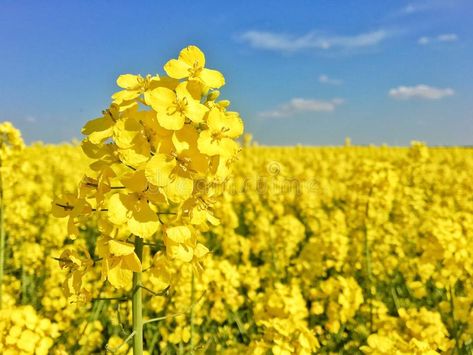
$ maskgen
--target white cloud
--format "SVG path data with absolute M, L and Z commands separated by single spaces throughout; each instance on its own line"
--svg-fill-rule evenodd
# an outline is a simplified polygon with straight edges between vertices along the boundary
M 418 38 L 418 44 L 422 45 L 426 45 L 430 43 L 430 38 L 425 36 Z
M 458 3 L 457 1 L 439 0 L 418 0 L 409 3 L 405 6 L 400 8 L 396 11 L 391 14 L 390 17 L 395 17 L 416 15 L 428 12 L 436 12 L 448 10 L 457 7 Z
M 29 115 L 31 116 L 27 116 L 25 119 L 26 122 L 31 123 L 36 123 L 37 121 L 36 117 Z
M 339 98 L 335 98 L 331 100 L 321 100 L 311 99 L 297 98 L 293 98 L 288 102 L 281 105 L 275 109 L 270 111 L 261 112 L 259 115 L 263 117 L 271 118 L 288 117 L 292 116 L 298 113 L 309 112 L 329 112 L 334 111 L 337 106 L 342 104 L 344 100 Z
M 389 91 L 389 96 L 396 99 L 401 99 L 405 100 L 415 98 L 431 100 L 438 100 L 450 96 L 454 95 L 454 90 L 450 88 L 438 88 L 422 84 L 415 86 L 401 86 L 394 88 Z
M 458 35 L 454 33 L 448 33 L 444 34 L 440 34 L 434 37 L 430 37 L 424 36 L 419 38 L 418 40 L 418 44 L 422 45 L 426 45 L 431 43 L 446 42 L 454 42 L 458 40 Z
M 351 49 L 375 46 L 387 38 L 392 34 L 385 30 L 378 30 L 376 31 L 368 32 L 355 35 L 342 36 L 338 35 L 326 35 L 315 32 L 310 32 L 304 35 L 298 36 L 278 33 L 259 31 L 248 31 L 239 36 L 242 41 L 247 42 L 250 46 L 254 48 L 278 51 L 283 52 L 294 52 L 304 50 L 316 49 L 320 50 L 337 49 Z
M 410 3 L 400 10 L 402 14 L 412 14 L 416 13 L 423 12 L 432 8 L 432 6 L 428 4 L 412 3 Z
M 457 35 L 453 33 L 448 33 L 450 34 L 442 34 L 437 36 L 437 40 L 443 42 L 451 42 L 459 40 Z
M 319 82 L 323 84 L 338 85 L 342 84 L 343 82 L 342 80 L 338 79 L 331 78 L 324 74 L 321 74 L 319 77 Z

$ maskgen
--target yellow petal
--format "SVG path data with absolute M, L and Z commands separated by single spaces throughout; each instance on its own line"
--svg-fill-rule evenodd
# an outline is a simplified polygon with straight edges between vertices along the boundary
M 136 171 L 128 174 L 124 176 L 121 180 L 121 181 L 126 188 L 134 192 L 140 192 L 144 191 L 147 187 L 148 186 L 148 182 L 145 176 L 144 170 L 138 170 Z
M 175 132 L 172 137 L 173 146 L 174 146 L 176 151 L 178 154 L 185 150 L 189 149 L 190 145 L 189 144 L 185 139 L 181 140 L 178 138 L 180 138 L 176 133 L 183 131 L 181 130 Z
M 124 101 L 120 103 L 119 104 L 116 100 L 114 103 L 118 104 L 119 111 L 122 112 L 132 109 L 137 109 L 138 107 L 138 102 L 134 100 L 130 101 Z
M 123 268 L 120 262 L 118 264 L 114 266 L 115 267 L 109 269 L 108 274 L 108 279 L 109 281 L 114 287 L 119 288 L 124 288 L 130 285 L 132 280 L 132 271 Z
M 196 80 L 191 79 L 187 81 L 186 88 L 187 90 L 194 100 L 201 101 L 202 96 L 204 92 L 204 89 L 201 82 L 202 81 Z
M 212 225 L 216 226 L 220 224 L 220 220 L 207 211 L 206 218 L 207 216 L 207 221 L 211 223 Z
M 186 117 L 188 117 L 191 121 L 195 123 L 199 123 L 203 122 L 204 117 L 208 110 L 208 108 L 199 102 L 198 102 L 194 100 L 189 100 L 185 110 Z
M 143 127 L 139 122 L 132 118 L 127 118 L 122 120 L 118 120 L 114 127 L 113 132 L 114 139 L 116 144 L 119 148 L 126 149 L 131 147 L 136 144 L 135 139 L 140 134 L 143 129 Z
M 185 117 L 181 114 L 177 112 L 175 114 L 169 115 L 165 113 L 158 113 L 157 115 L 157 119 L 160 125 L 164 128 L 170 130 L 179 130 L 183 128 L 185 121 Z
M 175 90 L 176 88 L 179 84 L 179 80 L 175 78 L 173 78 L 169 76 L 161 76 L 158 82 L 155 83 L 156 87 L 165 87 L 171 90 Z
M 166 247 L 166 251 L 170 258 L 176 259 L 181 261 L 184 262 L 190 262 L 193 258 L 193 249 L 183 244 L 175 244 L 177 245 L 172 245 L 168 247 Z
M 193 188 L 193 180 L 188 178 L 182 177 L 177 175 L 173 178 L 171 182 L 163 188 L 165 195 L 172 201 L 176 203 L 182 202 L 189 198 L 192 194 Z
M 133 253 L 123 257 L 122 260 L 122 267 L 126 269 L 130 270 L 134 272 L 141 272 L 142 270 L 142 266 L 140 261 L 136 254 L 133 251 Z
M 127 214 L 130 206 L 127 203 L 125 195 L 119 193 L 111 196 L 108 203 L 108 209 L 107 216 L 110 221 L 111 222 L 116 225 L 121 225 L 127 222 Z
M 86 139 L 82 142 L 81 147 L 85 155 L 86 154 L 89 158 L 96 159 L 100 159 L 108 155 L 109 156 L 113 155 L 113 154 L 116 149 L 116 147 L 111 145 L 97 144 L 99 145 L 91 143 L 88 139 Z
M 186 226 L 178 226 L 174 227 L 171 227 L 166 229 L 166 237 L 168 238 L 172 241 L 176 243 L 184 243 L 191 238 L 191 233 L 190 229 Z
M 171 59 L 165 64 L 164 69 L 167 74 L 170 77 L 176 79 L 181 79 L 185 78 L 189 76 L 189 72 L 190 66 L 186 63 L 181 60 Z
M 52 202 L 51 206 L 52 206 L 51 212 L 54 217 L 59 218 L 63 218 L 68 216 L 73 207 L 72 206 L 68 207 L 64 207 L 62 206 L 67 206 L 75 202 L 73 200 L 68 198 L 68 195 L 64 195 L 63 197 L 54 199 Z M 71 195 L 69 194 L 69 196 L 73 196 Z
M 96 245 L 96 249 L 97 255 L 103 258 L 109 257 L 110 255 L 109 245 L 108 242 L 111 239 L 107 237 L 101 237 L 97 239 Z
M 235 141 L 231 139 L 227 138 L 222 138 L 219 142 L 220 155 L 227 158 L 231 158 L 237 154 L 240 148 L 238 143 Z
M 207 254 L 209 253 L 209 249 L 202 244 L 200 243 L 198 243 L 196 247 L 194 249 L 194 253 L 195 257 L 200 259 L 201 258 Z
M 162 290 L 169 286 L 173 278 L 174 273 L 171 262 L 163 252 L 159 251 L 154 255 L 151 270 L 152 276 L 158 290 Z
M 200 152 L 209 156 L 220 155 L 227 158 L 233 157 L 237 153 L 239 149 L 238 143 L 228 138 L 213 139 L 209 131 L 203 131 L 200 135 L 198 141 L 198 147 Z
M 80 234 L 79 229 L 74 220 L 73 216 L 70 216 L 68 220 L 67 228 L 68 232 L 68 236 L 72 237 L 72 239 L 74 239 Z
M 220 183 L 223 183 L 227 178 L 229 174 L 230 166 L 228 159 L 230 158 L 223 156 L 216 156 L 212 158 L 212 162 L 211 171 L 212 169 L 214 175 L 214 179 Z
M 104 281 L 107 277 L 110 269 L 110 265 L 108 259 L 108 254 L 107 257 L 103 257 L 103 259 L 101 263 L 101 281 Z M 97 255 L 101 256 L 100 254 Z
M 112 99 L 115 104 L 120 105 L 124 104 L 124 103 L 128 104 L 128 102 L 137 98 L 141 93 L 140 91 L 136 90 L 122 90 L 118 92 L 117 92 L 112 95 Z
M 111 117 L 108 115 L 103 117 L 92 120 L 86 123 L 82 130 L 82 134 L 90 136 L 87 138 L 91 143 L 95 144 L 99 144 L 112 136 L 113 130 L 114 122 Z
M 141 86 L 140 81 L 141 83 L 144 79 L 140 76 L 135 75 L 131 74 L 123 74 L 125 75 L 121 75 L 118 77 L 116 82 L 119 87 L 130 90 L 134 90 L 138 89 Z
M 191 211 L 190 215 L 191 219 L 190 220 L 191 224 L 198 225 L 205 223 L 207 219 L 206 216 L 206 212 L 205 210 L 198 207 L 194 207 Z
M 224 77 L 219 71 L 210 69 L 204 68 L 199 74 L 198 76 L 205 85 L 211 88 L 219 88 L 225 84 L 225 80 Z
M 139 236 L 145 239 L 151 238 L 160 228 L 160 223 L 157 215 L 149 206 L 148 202 L 142 200 L 136 204 L 132 215 L 128 222 L 128 226 L 132 234 Z
M 199 173 L 204 174 L 208 171 L 209 165 L 208 157 L 200 152 L 196 149 L 196 145 L 194 145 L 191 150 L 184 152 L 183 156 L 185 157 L 189 157 L 191 162 L 190 163 L 190 167 L 191 171 Z
M 159 87 L 152 90 L 147 97 L 147 102 L 155 111 L 160 112 L 166 113 L 168 107 L 172 105 L 176 100 L 176 93 L 173 91 L 165 87 Z
M 121 162 L 122 162 L 126 165 L 133 167 L 137 167 L 144 163 L 148 161 L 150 156 L 150 146 L 148 142 L 142 137 L 140 137 L 141 144 L 138 143 L 131 147 L 127 149 L 119 149 L 118 154 Z
M 82 285 L 82 278 L 84 273 L 82 271 L 78 270 L 77 270 L 73 272 L 72 277 L 72 286 L 74 290 L 74 293 L 78 294 L 80 290 Z
M 209 130 L 205 130 L 200 133 L 198 140 L 198 148 L 200 152 L 209 156 L 219 155 L 219 148 L 218 144 L 215 144 L 210 131 Z
M 225 135 L 230 138 L 237 138 L 243 133 L 244 129 L 243 121 L 242 120 L 237 112 L 227 112 L 226 116 L 226 120 L 225 124 L 226 128 Z
M 170 176 L 173 170 L 176 166 L 176 160 L 163 154 L 156 154 L 149 160 L 146 166 L 145 171 L 145 175 L 148 181 L 152 184 L 160 187 L 165 186 L 169 184 L 171 180 Z
M 190 66 L 203 67 L 205 66 L 205 57 L 202 51 L 196 46 L 191 45 L 187 47 L 182 50 L 181 51 L 179 55 L 179 60 L 184 62 Z
M 196 146 L 197 142 L 198 134 L 196 129 L 191 125 L 185 125 L 181 130 L 175 131 L 172 137 L 172 142 L 175 149 L 178 154 L 182 152 L 191 148 L 191 146 Z
M 207 120 L 207 124 L 209 128 L 212 132 L 220 133 L 224 131 L 227 127 L 224 114 L 219 110 L 215 108 L 214 108 L 209 111 L 209 112 Z
M 108 241 L 108 244 L 110 253 L 114 255 L 115 256 L 123 256 L 128 255 L 132 253 L 134 253 L 134 245 L 132 244 L 126 243 L 112 239 Z

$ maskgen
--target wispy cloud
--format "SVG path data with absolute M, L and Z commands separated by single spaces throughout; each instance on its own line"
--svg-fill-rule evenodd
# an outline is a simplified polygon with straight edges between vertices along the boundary
M 394 12 L 390 14 L 390 17 L 401 17 L 422 14 L 427 12 L 436 11 L 454 8 L 457 2 L 456 1 L 436 0 L 416 0 L 418 1 L 413 1 L 400 8 Z
M 442 34 L 432 37 L 424 36 L 419 38 L 418 40 L 418 44 L 423 45 L 427 45 L 432 43 L 445 42 L 453 42 L 458 41 L 458 35 L 454 33 L 445 33 L 447 34 Z
M 380 29 L 380 30 L 352 35 L 329 35 L 316 32 L 310 32 L 306 34 L 297 36 L 289 34 L 260 31 L 248 31 L 240 35 L 239 39 L 247 43 L 253 48 L 277 51 L 282 52 L 295 52 L 305 50 L 318 50 L 341 49 L 353 49 L 376 46 L 392 35 L 392 32 Z
M 33 116 L 30 115 L 25 117 L 25 121 L 29 123 L 35 123 L 37 122 L 37 118 Z
M 389 91 L 389 96 L 395 99 L 406 100 L 416 98 L 421 99 L 434 100 L 438 100 L 450 96 L 454 95 L 454 90 L 450 88 L 438 88 L 422 84 L 415 86 L 401 86 L 394 88 Z
M 450 42 L 459 40 L 457 35 L 453 33 L 448 33 L 450 34 L 442 34 L 438 36 L 437 35 L 437 40 L 443 42 Z
M 408 15 L 421 12 L 424 12 L 433 8 L 432 4 L 424 3 L 409 3 L 399 11 L 402 14 Z
M 344 101 L 343 99 L 337 98 L 330 100 L 304 99 L 305 98 L 293 98 L 288 102 L 281 105 L 273 110 L 261 112 L 258 116 L 269 118 L 290 117 L 295 115 L 299 113 L 310 112 L 330 112 L 335 110 L 337 106 L 342 104 Z
M 344 82 L 342 80 L 338 79 L 332 78 L 324 74 L 321 74 L 318 79 L 320 83 L 324 84 L 335 85 L 340 85 Z

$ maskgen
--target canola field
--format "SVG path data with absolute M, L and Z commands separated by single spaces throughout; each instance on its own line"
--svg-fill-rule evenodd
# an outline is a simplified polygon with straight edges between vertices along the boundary
M 250 143 L 248 138 L 214 207 L 214 215 L 221 223 L 199 231 L 199 239 L 209 250 L 200 263 L 199 274 L 194 273 L 190 263 L 156 267 L 163 248 L 163 238 L 158 232 L 144 245 L 143 266 L 143 285 L 144 348 L 148 354 L 427 354 L 470 354 L 473 347 L 473 150 L 468 148 L 430 148 L 416 141 L 408 148 L 382 147 L 261 147 Z M 9 139 L 9 148 L 2 147 L 1 186 L 2 233 L 4 242 L 0 320 L 0 354 L 131 354 L 131 300 L 126 297 L 130 285 L 116 291 L 95 267 L 81 277 L 81 288 L 91 294 L 66 298 L 67 285 L 77 286 L 75 278 L 69 284 L 65 258 L 83 266 L 84 259 L 65 253 L 72 246 L 89 254 L 93 263 L 99 262 L 100 223 L 92 218 L 78 224 L 78 239 L 68 234 L 68 220 L 54 217 L 51 212 L 53 200 L 65 192 L 74 192 L 90 162 L 78 145 L 53 145 L 35 144 L 23 148 L 20 136 L 8 124 L 2 124 L 3 139 Z

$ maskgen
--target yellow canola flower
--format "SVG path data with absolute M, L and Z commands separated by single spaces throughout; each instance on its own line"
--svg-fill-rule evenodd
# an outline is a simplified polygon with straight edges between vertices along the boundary
M 200 225 L 204 224 L 208 221 L 211 225 L 216 226 L 220 224 L 219 219 L 214 216 L 209 209 L 209 204 L 202 198 L 197 197 L 190 200 L 189 198 L 183 206 L 184 212 L 188 215 L 190 223 L 193 225 Z
M 160 227 L 157 213 L 151 208 L 145 194 L 135 193 L 128 194 L 120 193 L 116 193 L 110 197 L 108 204 L 108 211 L 107 213 L 109 221 L 118 226 L 126 225 L 132 234 L 145 238 L 149 238 L 155 234 Z
M 198 147 L 201 152 L 210 156 L 220 155 L 224 157 L 231 157 L 235 155 L 239 147 L 233 139 L 239 136 L 243 133 L 243 124 L 238 114 L 230 113 L 223 113 L 217 109 L 212 109 L 209 113 L 207 121 L 207 129 L 200 133 L 198 141 Z
M 3 166 L 5 159 L 9 157 L 12 153 L 20 151 L 24 148 L 24 143 L 20 131 L 14 127 L 12 123 L 8 121 L 3 121 L 5 122 L 0 122 L 0 160 Z
M 192 126 L 186 126 L 182 130 L 173 133 L 171 139 L 168 143 L 164 143 L 160 150 L 163 153 L 155 154 L 147 163 L 145 173 L 147 179 L 152 185 L 163 188 L 163 192 L 170 200 L 177 203 L 185 201 L 190 198 L 193 192 L 194 180 L 198 177 L 205 177 L 209 167 L 209 163 L 208 158 L 196 149 L 197 139 L 198 132 Z
M 52 215 L 59 218 L 68 217 L 68 232 L 69 236 L 73 237 L 77 237 L 79 234 L 79 230 L 76 219 L 82 215 L 90 213 L 92 210 L 92 208 L 88 202 L 84 199 L 77 196 L 78 194 L 66 193 L 52 201 Z
M 93 266 L 93 262 L 89 254 L 85 249 L 81 250 L 81 254 L 76 250 L 66 249 L 60 256 L 58 259 L 61 269 L 65 269 L 69 272 L 64 285 L 66 296 L 67 297 L 75 294 L 83 296 L 79 299 L 87 299 L 89 295 L 89 291 L 83 288 L 83 278 L 89 269 Z
M 120 111 L 122 111 L 137 106 L 137 100 L 143 95 L 144 102 L 148 102 L 150 92 L 158 87 L 166 87 L 173 89 L 177 86 L 178 82 L 177 80 L 164 76 L 160 77 L 159 75 L 148 75 L 144 77 L 140 75 L 129 74 L 119 75 L 116 82 L 118 86 L 124 89 L 112 95 L 113 103 L 118 105 Z
M 164 240 L 168 256 L 172 259 L 175 259 L 182 262 L 191 262 L 195 257 L 197 261 L 201 259 L 210 251 L 202 244 L 197 242 L 192 230 L 186 226 L 177 226 L 175 227 L 171 227 L 166 230 Z
M 157 113 L 157 119 L 159 123 L 163 128 L 171 130 L 178 130 L 182 129 L 187 119 L 195 123 L 202 123 L 208 108 L 195 99 L 192 94 L 188 91 L 187 84 L 188 83 L 184 82 L 177 86 L 174 91 L 164 87 L 155 88 L 150 94 L 147 102 Z
M 97 144 L 103 143 L 106 140 L 112 136 L 115 123 L 117 122 L 119 106 L 115 104 L 112 104 L 109 109 L 103 111 L 103 116 L 90 121 L 84 126 L 82 130 L 82 134 L 87 135 L 90 143 Z
M 205 68 L 205 56 L 199 48 L 195 46 L 189 46 L 180 51 L 178 59 L 172 59 L 165 64 L 164 69 L 169 76 L 176 79 L 182 79 L 187 78 L 197 80 L 209 88 L 219 88 L 225 84 L 224 76 L 220 72 L 211 69 Z
M 102 263 L 102 278 L 108 280 L 115 288 L 124 288 L 130 285 L 133 272 L 141 272 L 141 263 L 134 251 L 134 246 L 130 244 L 105 237 L 101 237 L 97 242 L 97 254 L 103 258 Z

